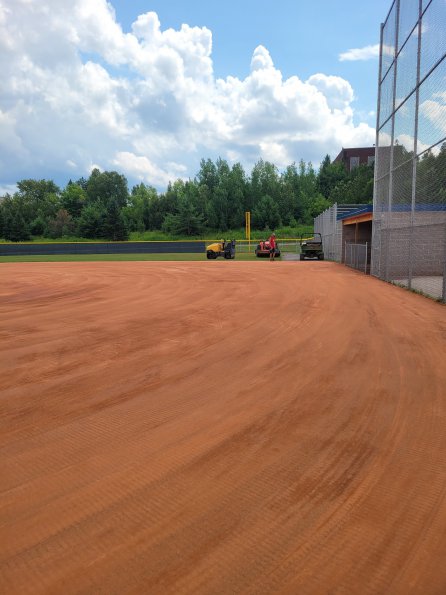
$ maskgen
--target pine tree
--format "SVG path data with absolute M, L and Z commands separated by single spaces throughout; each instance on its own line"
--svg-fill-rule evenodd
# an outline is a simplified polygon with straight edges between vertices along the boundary
M 14 242 L 26 241 L 30 239 L 30 233 L 29 228 L 22 214 L 18 208 L 14 208 L 6 215 L 3 226 L 3 235 L 5 239 Z
M 108 206 L 104 222 L 102 228 L 102 236 L 106 239 L 113 241 L 123 241 L 128 240 L 129 234 L 124 217 L 116 200 L 112 200 Z

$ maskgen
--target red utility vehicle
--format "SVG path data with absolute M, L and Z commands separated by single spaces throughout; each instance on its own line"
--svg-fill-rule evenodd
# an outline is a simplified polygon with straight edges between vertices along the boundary
M 270 253 L 270 244 L 268 240 L 264 241 L 263 240 L 259 242 L 255 251 L 255 255 L 258 257 L 269 257 Z M 275 253 L 275 257 L 280 257 L 280 249 L 279 249 L 277 241 L 276 242 Z

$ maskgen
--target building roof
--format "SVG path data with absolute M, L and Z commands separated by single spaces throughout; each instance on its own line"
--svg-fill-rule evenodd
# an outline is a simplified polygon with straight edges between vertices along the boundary
M 364 207 L 348 213 L 340 217 L 344 225 L 349 224 L 361 223 L 369 221 L 372 221 L 373 217 L 373 205 L 365 205 Z
M 367 212 L 367 209 L 373 209 L 373 205 L 363 204 L 337 204 L 337 221 L 353 215 L 357 213 Z

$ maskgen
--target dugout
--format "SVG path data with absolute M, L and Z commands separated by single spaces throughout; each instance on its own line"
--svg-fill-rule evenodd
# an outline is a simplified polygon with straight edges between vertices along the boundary
M 324 253 L 326 259 L 338 262 L 342 261 L 343 252 L 342 248 L 343 244 L 343 219 L 354 214 L 366 212 L 370 205 L 364 204 L 335 204 L 327 209 L 316 218 L 314 220 L 314 229 L 315 233 L 320 233 L 322 237 Z
M 362 208 L 344 215 L 341 217 L 342 227 L 342 255 L 341 262 L 348 265 L 368 273 L 370 272 L 371 253 L 372 241 L 373 205 L 368 205 Z

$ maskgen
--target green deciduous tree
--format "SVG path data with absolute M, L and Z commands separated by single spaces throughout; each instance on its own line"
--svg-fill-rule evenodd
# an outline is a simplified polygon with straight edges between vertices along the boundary
M 306 220 L 308 223 L 312 223 L 314 218 L 321 214 L 325 210 L 331 206 L 331 202 L 320 194 L 313 198 L 313 199 L 310 203 L 307 209 L 307 213 Z
M 279 203 L 280 191 L 280 183 L 278 170 L 276 166 L 270 162 L 260 159 L 254 166 L 251 175 L 251 198 L 250 205 L 251 209 L 254 209 L 259 201 L 265 196 L 269 196 L 275 203 Z
M 255 228 L 264 230 L 265 229 L 273 230 L 277 227 L 281 225 L 280 215 L 278 206 L 270 196 L 264 195 L 258 202 L 253 212 L 253 223 Z
M 200 163 L 200 169 L 196 177 L 196 180 L 199 186 L 206 186 L 210 197 L 211 196 L 218 183 L 219 177 L 217 170 L 217 166 L 213 163 L 211 159 L 202 159 Z
M 27 179 L 17 182 L 18 191 L 13 195 L 14 203 L 20 203 L 20 207 L 21 215 L 24 219 L 28 228 L 37 217 L 43 218 L 45 222 L 54 217 L 60 207 L 60 191 L 57 185 L 51 180 L 40 180 Z
M 287 209 L 290 214 L 290 225 L 292 220 L 302 222 L 304 215 L 304 206 L 302 203 L 302 193 L 300 176 L 295 163 L 293 163 L 286 168 L 281 178 L 281 185 L 282 187 L 281 191 L 284 195 L 284 200 L 287 206 Z
M 223 232 L 244 226 L 244 211 L 251 211 L 253 229 L 273 229 L 281 225 L 312 224 L 314 218 L 332 202 L 345 203 L 371 202 L 373 193 L 373 168 L 362 165 L 348 174 L 342 164 L 332 163 L 326 155 L 317 174 L 310 162 L 292 163 L 281 172 L 273 163 L 259 159 L 248 176 L 239 162 L 230 166 L 227 160 L 219 158 L 214 162 L 210 159 L 202 159 L 195 179 L 169 182 L 166 191 L 158 194 L 155 188 L 141 183 L 135 186 L 129 196 L 126 177 L 117 172 L 93 170 L 88 179 L 80 178 L 74 183 L 70 181 L 62 192 L 51 180 L 23 180 L 18 183 L 18 192 L 0 203 L 2 234 L 21 238 L 48 233 L 54 237 L 64 233 L 74 225 L 79 235 L 89 238 L 123 239 L 128 237 L 128 231 L 167 230 L 178 235 L 199 234 L 205 225 L 209 231 Z M 446 144 L 438 153 L 428 152 L 418 162 L 419 188 L 416 199 L 422 191 L 427 201 L 445 201 Z M 400 145 L 395 147 L 398 157 L 410 158 L 410 154 Z
M 158 197 L 156 189 L 141 183 L 132 188 L 131 194 L 129 198 L 128 205 L 122 210 L 129 230 L 142 232 L 146 230 L 156 229 L 156 212 L 158 209 Z M 158 225 L 161 227 L 161 223 Z
M 79 217 L 83 208 L 86 203 L 86 193 L 84 189 L 79 184 L 69 183 L 66 187 L 61 194 L 60 199 L 61 206 L 75 219 Z
M 344 165 L 342 162 L 331 162 L 329 155 L 326 155 L 320 167 L 317 182 L 317 188 L 319 193 L 326 198 L 329 199 L 334 188 L 339 184 L 347 179 L 348 175 Z
M 329 197 L 330 203 L 349 204 L 363 203 L 367 204 L 373 201 L 374 165 L 360 165 L 352 170 L 343 180 L 339 181 L 331 191 Z M 410 186 L 410 177 L 408 181 Z
M 434 154 L 432 150 L 425 152 L 417 164 L 417 180 L 416 199 L 418 204 L 446 204 L 446 143 L 443 143 L 437 155 Z
M 97 169 L 93 169 L 86 186 L 87 203 L 102 203 L 105 207 L 110 203 L 114 201 L 120 209 L 126 206 L 129 196 L 127 182 L 126 178 L 115 171 L 110 171 L 101 172 Z

